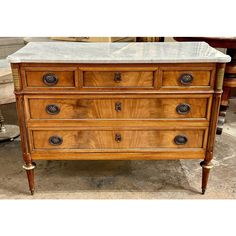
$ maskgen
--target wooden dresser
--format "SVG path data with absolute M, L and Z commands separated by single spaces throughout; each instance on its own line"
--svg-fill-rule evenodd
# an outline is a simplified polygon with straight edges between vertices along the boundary
M 206 43 L 201 42 L 187 43 L 90 43 L 48 42 L 46 43 L 30 43 L 22 49 L 8 57 L 12 67 L 20 128 L 23 156 L 25 163 L 23 167 L 27 173 L 31 193 L 34 193 L 34 178 L 35 160 L 126 160 L 191 159 L 202 159 L 201 166 L 203 167 L 202 194 L 206 189 L 213 151 L 222 86 L 225 63 L 230 61 L 230 57 L 212 48 Z

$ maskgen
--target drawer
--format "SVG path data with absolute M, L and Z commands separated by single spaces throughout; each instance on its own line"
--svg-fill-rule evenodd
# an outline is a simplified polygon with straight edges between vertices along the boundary
M 168 68 L 162 67 L 164 68 L 160 68 L 160 72 L 161 88 L 168 89 L 172 87 L 174 88 L 185 89 L 192 88 L 194 89 L 199 87 L 200 88 L 208 88 L 213 87 L 214 77 L 214 69 L 213 67 L 208 68 L 208 69 L 204 67 L 203 68 L 193 67 L 187 67 L 183 68 L 179 67 L 173 68 Z
M 69 97 L 61 98 L 57 97 L 55 98 L 48 96 L 48 98 L 42 98 L 28 97 L 28 106 L 30 119 L 155 119 L 164 118 L 169 119 L 198 118 L 203 118 L 208 119 L 209 117 L 208 110 L 211 104 L 211 97 L 196 97 L 190 98 L 185 95 L 180 98 L 171 97 L 153 98 L 124 98 L 120 97 L 104 98 L 102 99 L 98 98 L 94 99 L 82 98 L 67 98 Z
M 105 68 L 99 67 L 91 67 L 80 68 L 82 71 L 83 83 L 82 87 L 87 88 L 111 88 L 115 89 L 126 88 L 142 88 L 147 89 L 154 88 L 156 74 L 157 68 L 148 67 L 123 67 L 118 66 L 114 67 L 109 67 Z
M 77 75 L 76 68 L 67 67 L 49 67 L 41 68 L 34 67 L 30 68 L 26 68 L 25 71 L 25 87 L 28 88 L 40 88 L 49 89 L 56 88 L 54 89 L 67 88 L 74 88 L 76 87 L 77 79 Z
M 111 130 L 63 130 L 63 128 L 59 130 L 31 130 L 33 149 L 91 149 L 139 149 L 172 148 L 204 148 L 204 138 L 205 130 L 119 130 L 115 131 Z

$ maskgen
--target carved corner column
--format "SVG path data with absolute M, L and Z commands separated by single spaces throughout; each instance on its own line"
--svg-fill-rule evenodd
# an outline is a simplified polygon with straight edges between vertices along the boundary
M 211 117 L 209 130 L 207 147 L 206 150 L 206 154 L 204 159 L 200 164 L 202 167 L 202 194 L 204 194 L 207 188 L 207 185 L 210 171 L 213 166 L 211 162 L 213 158 L 213 152 L 216 134 L 217 129 L 218 117 L 220 107 L 222 91 L 224 76 L 225 66 L 226 65 L 221 63 L 217 65 L 216 70 L 215 89 L 213 99 L 213 103 L 211 111 Z
M 28 180 L 29 188 L 32 195 L 34 194 L 35 187 L 34 180 L 34 170 L 36 166 L 36 165 L 32 160 L 29 149 L 29 145 L 27 135 L 27 131 L 24 113 L 24 96 L 22 92 L 22 88 L 23 88 L 22 84 L 22 80 L 20 74 L 20 65 L 18 64 L 13 64 L 11 65 L 12 69 L 12 72 L 15 90 L 16 102 L 18 116 L 18 120 L 20 129 L 21 139 L 22 153 L 25 164 L 23 165 L 23 169 L 27 171 L 26 172 Z

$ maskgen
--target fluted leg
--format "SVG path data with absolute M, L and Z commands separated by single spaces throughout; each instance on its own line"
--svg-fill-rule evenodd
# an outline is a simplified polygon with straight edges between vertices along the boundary
M 28 163 L 24 165 L 23 164 L 23 169 L 27 170 L 26 171 L 27 177 L 28 178 L 29 188 L 32 196 L 34 193 L 35 188 L 34 179 L 34 170 L 36 166 L 36 165 L 33 161 L 32 163 Z
M 202 167 L 202 194 L 206 194 L 205 193 L 207 186 L 209 176 L 210 170 L 213 166 L 211 163 L 205 163 L 203 160 L 200 164 Z

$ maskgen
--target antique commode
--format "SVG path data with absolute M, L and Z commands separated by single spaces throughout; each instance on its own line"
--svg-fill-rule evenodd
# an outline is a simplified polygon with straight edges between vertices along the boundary
M 130 160 L 143 159 L 147 160 L 170 159 L 202 159 L 201 165 L 203 169 L 202 178 L 202 194 L 206 189 L 213 151 L 222 87 L 225 63 L 230 61 L 230 57 L 212 48 L 206 43 L 201 42 L 171 43 L 90 43 L 46 42 L 48 43 L 30 43 L 22 49 L 8 57 L 11 64 L 15 87 L 23 156 L 31 193 L 34 194 L 34 176 L 35 160 Z

